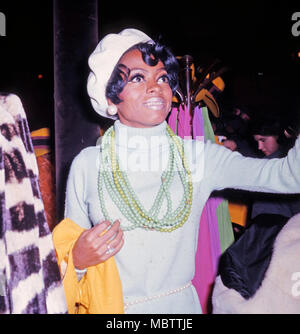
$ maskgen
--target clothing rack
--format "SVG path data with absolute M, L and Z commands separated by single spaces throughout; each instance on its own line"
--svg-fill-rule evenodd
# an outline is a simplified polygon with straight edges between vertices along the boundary
M 196 105 L 202 106 L 206 104 L 204 99 L 200 96 L 206 95 L 216 107 L 216 111 L 213 112 L 215 116 L 219 117 L 219 110 L 217 104 L 213 95 L 214 95 L 216 91 L 221 90 L 214 84 L 214 80 L 218 79 L 221 80 L 221 76 L 229 69 L 226 67 L 217 68 L 221 62 L 219 59 L 215 59 L 211 64 L 204 68 L 198 66 L 196 71 L 193 57 L 190 55 L 178 56 L 180 68 L 179 77 L 179 86 L 176 92 L 176 102 L 187 107 L 191 115 Z

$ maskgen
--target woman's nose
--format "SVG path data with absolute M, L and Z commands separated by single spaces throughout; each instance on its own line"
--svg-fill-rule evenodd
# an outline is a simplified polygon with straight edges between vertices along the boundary
M 258 145 L 258 149 L 261 150 L 263 149 L 263 143 L 259 142 Z
M 147 92 L 150 93 L 156 92 L 160 90 L 160 86 L 159 85 L 156 81 L 152 80 L 154 81 L 150 81 L 147 86 Z

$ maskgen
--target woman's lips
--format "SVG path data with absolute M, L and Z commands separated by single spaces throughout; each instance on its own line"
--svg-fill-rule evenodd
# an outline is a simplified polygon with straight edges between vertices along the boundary
M 153 110 L 161 110 L 165 105 L 165 100 L 162 98 L 154 97 L 147 100 L 143 103 L 145 107 L 146 107 Z

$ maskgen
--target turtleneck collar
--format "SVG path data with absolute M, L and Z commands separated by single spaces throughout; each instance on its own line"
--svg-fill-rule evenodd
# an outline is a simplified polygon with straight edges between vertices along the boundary
M 123 147 L 132 148 L 132 144 L 131 146 L 130 143 L 138 144 L 139 138 L 141 141 L 141 145 L 137 145 L 136 147 L 140 146 L 141 149 L 143 147 L 143 143 L 147 142 L 147 147 L 149 147 L 150 142 L 152 148 L 157 145 L 162 146 L 169 144 L 167 140 L 163 141 L 161 140 L 164 136 L 166 139 L 166 130 L 167 122 L 165 121 L 158 125 L 148 128 L 140 128 L 132 127 L 122 124 L 118 119 L 114 124 L 116 143 L 119 147 Z M 160 140 L 154 140 L 158 138 Z
M 120 131 L 126 130 L 128 137 L 137 136 L 149 137 L 156 136 L 161 136 L 165 135 L 166 128 L 167 124 L 166 121 L 165 121 L 158 125 L 152 127 L 146 128 L 142 128 L 132 127 L 125 125 L 118 120 L 116 120 L 114 124 L 115 134 L 118 135 Z

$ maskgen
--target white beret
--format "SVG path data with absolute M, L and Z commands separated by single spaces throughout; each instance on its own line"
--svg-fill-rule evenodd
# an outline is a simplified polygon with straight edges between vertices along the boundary
M 134 29 L 126 29 L 117 34 L 108 34 L 100 41 L 96 48 L 90 56 L 88 62 L 91 71 L 88 78 L 87 87 L 88 94 L 91 100 L 92 105 L 96 112 L 102 116 L 114 119 L 118 118 L 117 114 L 113 116 L 106 113 L 108 105 L 105 94 L 107 84 L 116 65 L 121 57 L 128 49 L 137 44 L 151 41 L 151 38 L 141 31 Z

